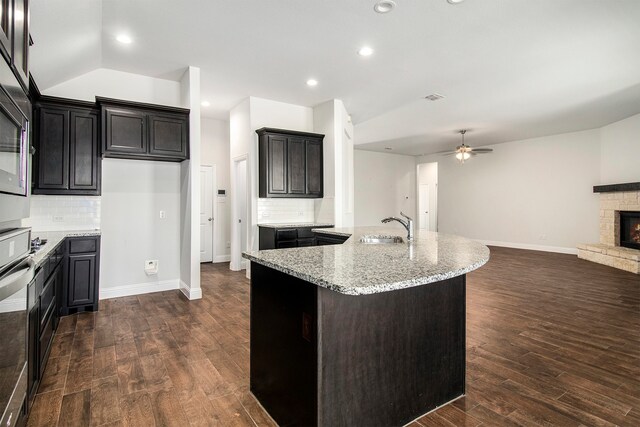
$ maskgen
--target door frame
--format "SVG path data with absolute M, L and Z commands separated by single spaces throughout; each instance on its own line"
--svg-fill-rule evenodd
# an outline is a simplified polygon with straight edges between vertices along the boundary
M 215 164 L 209 165 L 201 165 L 200 166 L 201 172 L 203 168 L 211 168 L 211 185 L 212 195 L 211 193 L 212 207 L 211 205 L 213 222 L 212 227 L 212 237 L 211 242 L 212 246 L 211 251 L 212 255 L 212 259 L 211 263 L 214 263 L 216 259 L 216 237 L 219 236 L 217 208 L 217 170 Z M 201 186 L 205 184 L 201 182 Z
M 249 164 L 248 153 L 232 159 L 232 192 L 231 197 L 232 201 L 231 212 L 231 239 L 230 269 L 233 271 L 239 271 L 246 268 L 246 265 L 243 265 L 243 260 L 241 252 L 241 228 L 243 225 L 246 229 L 246 246 L 249 250 L 249 231 L 248 224 L 250 201 L 249 168 Z M 247 211 L 247 221 L 242 225 L 237 222 L 238 216 L 238 207 L 239 201 L 237 189 L 238 166 L 241 161 L 245 161 L 245 199 L 245 207 Z

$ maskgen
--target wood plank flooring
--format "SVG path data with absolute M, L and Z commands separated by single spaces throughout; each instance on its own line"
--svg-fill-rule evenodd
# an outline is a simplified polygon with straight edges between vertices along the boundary
M 640 426 L 640 276 L 564 255 L 493 247 L 490 263 L 467 277 L 467 395 L 413 422 L 410 426 Z M 249 284 L 242 273 L 228 271 L 228 264 L 202 265 L 203 300 L 188 302 L 174 291 L 101 301 L 100 312 L 63 317 L 28 424 L 34 427 L 49 426 L 270 426 L 274 424 L 248 391 L 249 359 Z

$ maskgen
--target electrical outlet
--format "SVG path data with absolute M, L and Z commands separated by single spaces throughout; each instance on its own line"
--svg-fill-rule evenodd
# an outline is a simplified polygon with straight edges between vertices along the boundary
M 298 214 L 299 217 L 305 216 L 304 215 L 303 211 L 299 211 Z
M 166 211 L 162 210 L 160 210 L 159 213 L 159 218 L 161 219 L 165 219 L 166 217 Z
M 226 248 L 230 248 L 230 243 L 228 240 L 226 243 Z
M 146 260 L 145 263 L 145 267 L 144 269 L 146 274 L 149 275 L 157 274 L 158 272 L 158 260 Z
M 55 215 L 52 217 L 52 221 L 55 222 L 63 222 L 64 220 L 64 216 L 60 215 Z

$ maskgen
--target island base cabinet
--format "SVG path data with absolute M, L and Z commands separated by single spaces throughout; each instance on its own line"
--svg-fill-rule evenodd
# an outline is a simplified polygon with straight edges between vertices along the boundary
M 251 266 L 251 308 L 250 389 L 279 425 L 320 426 L 401 426 L 465 393 L 465 275 L 425 285 L 368 295 L 351 296 L 332 291 L 253 262 Z

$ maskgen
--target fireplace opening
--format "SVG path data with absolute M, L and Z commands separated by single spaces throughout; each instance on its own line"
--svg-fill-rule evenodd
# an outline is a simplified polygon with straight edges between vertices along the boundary
M 636 211 L 620 211 L 620 246 L 636 249 L 640 249 L 640 212 Z

